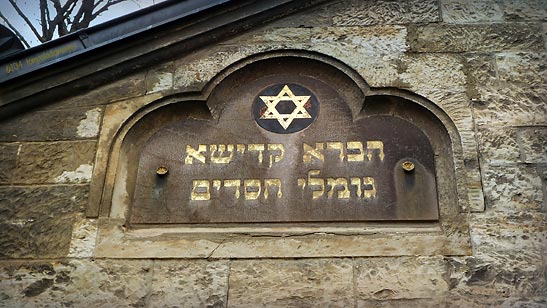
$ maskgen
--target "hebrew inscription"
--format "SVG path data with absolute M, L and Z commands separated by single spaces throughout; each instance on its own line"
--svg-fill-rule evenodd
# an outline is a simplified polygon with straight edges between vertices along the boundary
M 206 116 L 190 116 L 184 120 L 166 125 L 158 130 L 146 143 L 139 157 L 139 164 L 131 212 L 131 223 L 175 223 L 190 224 L 235 223 L 327 222 L 438 220 L 434 154 L 428 139 L 421 130 L 406 120 L 389 116 L 360 116 L 354 120 L 344 101 L 328 86 L 309 83 L 308 87 L 292 82 L 272 85 L 260 80 L 255 92 L 217 97 L 229 100 L 218 121 Z M 169 172 L 156 172 L 163 167 Z

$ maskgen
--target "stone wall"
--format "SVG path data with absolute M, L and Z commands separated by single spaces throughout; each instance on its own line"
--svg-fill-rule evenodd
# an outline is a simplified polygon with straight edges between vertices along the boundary
M 186 57 L 137 72 L 126 78 L 81 95 L 40 107 L 0 123 L 0 307 L 114 306 L 159 307 L 259 307 L 427 307 L 431 306 L 464 307 L 504 306 L 509 307 L 545 307 L 547 303 L 547 94 L 546 86 L 547 4 L 540 0 L 494 0 L 474 1 L 452 0 L 356 1 L 333 2 L 272 23 L 267 26 L 205 48 Z M 478 157 L 465 157 L 467 165 L 479 164 L 477 180 L 482 186 L 484 210 L 479 204 L 469 208 L 468 220 L 473 252 L 471 256 L 423 256 L 351 258 L 269 259 L 93 259 L 97 230 L 97 220 L 84 217 L 105 107 L 120 101 L 152 100 L 178 92 L 199 91 L 226 66 L 255 53 L 278 49 L 300 49 L 320 52 L 344 62 L 361 74 L 371 87 L 396 87 L 414 92 L 437 104 L 452 117 L 471 153 L 479 151 Z

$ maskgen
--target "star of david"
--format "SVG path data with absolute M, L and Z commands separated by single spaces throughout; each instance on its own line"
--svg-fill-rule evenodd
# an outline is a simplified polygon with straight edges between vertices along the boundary
M 286 130 L 295 119 L 304 119 L 312 117 L 304 107 L 310 98 L 310 96 L 295 96 L 287 84 L 285 85 L 281 91 L 275 96 L 260 96 L 260 99 L 264 102 L 268 109 L 260 116 L 260 119 L 276 119 L 282 127 Z M 282 101 L 292 101 L 295 106 L 294 110 L 290 114 L 286 113 L 280 113 L 275 107 Z

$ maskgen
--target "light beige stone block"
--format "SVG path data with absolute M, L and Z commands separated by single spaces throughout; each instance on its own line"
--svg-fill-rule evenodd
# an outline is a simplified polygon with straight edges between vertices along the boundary
M 496 55 L 496 63 L 499 79 L 502 81 L 521 84 L 523 87 L 547 85 L 547 53 L 529 53 L 525 52 L 511 53 L 507 52 L 505 53 L 500 53 Z
M 491 24 L 433 24 L 409 26 L 408 35 L 410 50 L 417 52 L 470 52 L 479 51 L 483 52 L 496 51 L 543 51 L 544 45 L 540 27 L 537 23 L 495 23 Z
M 428 298 L 433 298 L 445 296 L 448 292 L 448 285 L 443 276 L 445 272 L 445 264 L 442 257 L 406 257 L 402 258 L 377 258 L 355 259 L 355 276 L 357 297 L 359 301 L 372 299 L 381 300 Z
M 382 0 L 364 1 L 355 0 L 351 1 L 344 1 L 333 5 L 329 8 L 332 12 L 334 25 L 339 26 L 356 26 L 367 25 L 390 24 L 424 23 L 429 22 L 436 22 L 440 20 L 438 5 L 437 1 L 431 0 L 422 1 L 416 0 L 386 1 Z
M 547 6 L 543 0 L 502 0 L 501 2 L 503 7 L 506 20 L 514 20 L 518 21 L 529 20 L 547 20 Z
M 64 306 L 85 307 L 113 307 L 144 306 L 146 302 L 147 287 L 146 282 L 151 272 L 150 267 L 152 261 L 127 261 L 117 262 L 98 260 L 94 261 L 84 260 L 65 262 L 48 262 L 14 263 L 2 265 L 0 271 L 0 307 L 60 307 Z
M 406 35 L 406 28 L 401 26 L 373 26 L 369 27 L 332 27 L 312 28 L 311 37 L 312 49 L 330 55 L 336 55 L 337 52 L 343 52 L 351 55 L 353 61 L 357 61 L 360 56 L 373 55 L 379 55 L 403 53 L 407 50 Z
M 515 128 L 502 127 L 494 129 L 491 129 L 486 126 L 481 126 L 481 128 L 477 130 L 477 137 L 479 145 L 479 150 L 482 162 L 484 162 L 490 165 L 502 165 L 513 164 L 517 162 L 521 162 L 520 157 L 520 151 Z
M 451 0 L 450 0 L 442 0 L 441 9 L 443 22 L 448 23 L 465 23 L 488 22 L 503 22 L 503 11 L 499 4 L 492 0 L 482 1 Z
M 488 210 L 503 212 L 536 211 L 541 210 L 543 201 L 541 180 L 535 167 L 526 165 L 498 166 L 483 164 L 481 167 L 483 184 L 486 202 Z
M 186 307 L 226 307 L 227 293 L 228 289 L 229 261 L 202 261 L 180 260 L 170 260 L 168 261 L 155 261 L 154 266 L 149 298 L 150 305 L 147 307 L 173 307 L 177 306 Z
M 228 303 L 230 307 L 348 307 L 353 305 L 353 269 L 351 259 L 301 259 L 299 260 L 244 260 L 232 262 L 229 283 Z
M 424 95 L 431 92 L 437 92 L 440 90 L 451 90 L 464 92 L 466 84 L 466 76 L 463 71 L 464 67 L 464 59 L 457 55 L 447 54 L 414 54 L 412 55 L 406 55 L 401 58 L 401 69 L 400 79 L 402 83 L 408 85 L 408 89 Z
M 504 126 L 519 126 L 542 125 L 547 124 L 547 89 L 540 87 L 526 88 L 513 84 L 505 84 L 498 87 L 485 86 L 479 89 L 480 97 L 480 101 L 474 104 L 473 110 L 477 126 L 497 127 Z
M 517 138 L 520 148 L 522 160 L 526 163 L 547 163 L 547 126 L 539 126 L 535 127 L 522 128 L 517 131 Z

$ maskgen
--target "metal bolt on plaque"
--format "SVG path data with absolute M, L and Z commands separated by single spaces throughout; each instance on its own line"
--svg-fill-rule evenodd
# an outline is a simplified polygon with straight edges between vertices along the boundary
M 156 170 L 156 174 L 161 177 L 167 175 L 168 171 L 168 168 L 167 167 L 162 165 L 163 166 L 159 166 Z
M 402 163 L 402 168 L 403 168 L 405 172 L 411 172 L 413 171 L 415 167 L 413 163 L 410 161 L 406 161 Z

